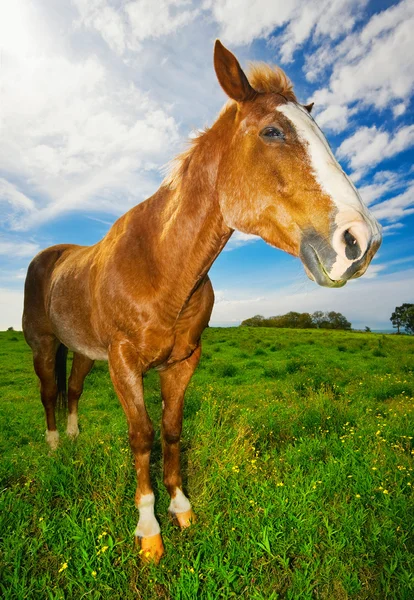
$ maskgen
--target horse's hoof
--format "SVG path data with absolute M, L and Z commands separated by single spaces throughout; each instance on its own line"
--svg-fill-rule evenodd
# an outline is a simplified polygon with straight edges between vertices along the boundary
M 73 441 L 75 441 L 77 438 L 79 434 L 79 429 L 75 430 L 70 430 L 69 427 L 66 431 L 66 433 L 69 439 Z
M 48 429 L 46 432 L 46 440 L 48 444 L 51 451 L 56 451 L 59 445 L 59 434 L 57 430 L 49 431 Z
M 192 509 L 189 510 L 181 513 L 172 513 L 174 520 L 176 520 L 180 528 L 183 529 L 190 527 L 191 524 L 195 522 L 196 518 L 194 513 Z
M 160 533 L 152 536 L 139 538 L 140 537 L 135 537 L 135 542 L 136 546 L 140 545 L 140 552 L 139 552 L 141 559 L 144 563 L 153 563 L 158 564 L 161 558 L 164 553 L 164 548 L 161 535 Z

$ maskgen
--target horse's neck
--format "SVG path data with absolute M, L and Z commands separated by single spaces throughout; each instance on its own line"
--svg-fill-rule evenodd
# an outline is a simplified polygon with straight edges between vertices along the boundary
M 164 190 L 166 195 L 159 237 L 157 245 L 166 267 L 165 279 L 173 294 L 184 300 L 188 298 L 199 282 L 205 277 L 211 266 L 227 242 L 232 232 L 225 224 L 220 210 L 215 186 L 208 179 L 207 174 L 200 172 L 195 181 L 185 181 L 174 190 Z
M 217 175 L 220 158 L 217 152 L 215 131 L 206 136 L 198 146 L 182 160 L 178 175 L 162 185 L 153 197 L 133 209 L 118 221 L 105 240 L 105 244 L 110 244 L 112 239 L 124 238 L 129 249 L 129 258 L 136 257 L 140 269 L 144 269 L 145 274 L 163 307 L 168 306 L 171 315 L 179 313 L 199 283 L 205 276 L 233 232 L 224 222 L 220 209 L 217 190 Z

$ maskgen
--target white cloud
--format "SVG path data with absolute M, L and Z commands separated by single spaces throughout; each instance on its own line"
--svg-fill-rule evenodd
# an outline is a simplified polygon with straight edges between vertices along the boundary
M 403 115 L 405 112 L 407 107 L 406 104 L 402 103 L 399 103 L 392 108 L 394 117 L 397 117 Z
M 119 54 L 123 53 L 127 44 L 127 25 L 123 15 L 112 7 L 104 0 L 72 0 L 79 11 L 80 17 L 76 25 L 95 29 L 102 37 L 112 50 Z
M 361 31 L 351 34 L 340 44 L 336 46 L 325 42 L 307 62 L 307 78 L 314 82 L 326 68 L 333 65 L 333 71 L 328 86 L 317 91 L 312 98 L 316 105 L 324 107 L 334 105 L 357 103 L 357 108 L 368 105 L 381 109 L 398 102 L 395 114 L 399 114 L 412 92 L 414 84 L 414 54 L 412 50 L 412 32 L 414 25 L 414 4 L 406 0 L 372 17 Z
M 336 40 L 349 33 L 360 18 L 368 0 L 349 0 L 345 2 L 341 0 L 302 0 L 293 15 L 290 22 L 281 36 L 279 41 L 278 36 L 273 40 L 272 45 L 276 46 L 281 42 L 280 52 L 282 60 L 286 62 L 292 59 L 293 52 L 299 47 L 311 36 L 314 42 L 319 42 L 324 39 Z
M 401 223 L 395 223 L 385 226 L 383 226 L 382 233 L 383 231 L 383 236 L 392 235 L 396 234 L 396 230 L 403 228 L 405 226 Z
M 220 35 L 226 43 L 233 45 L 247 44 L 258 38 L 268 38 L 274 30 L 283 26 L 284 32 L 271 38 L 271 43 L 279 52 L 284 62 L 289 62 L 295 50 L 299 47 L 312 35 L 315 40 L 326 36 L 331 39 L 336 39 L 352 29 L 355 23 L 359 19 L 368 0 L 349 0 L 345 2 L 341 0 L 292 0 L 288 2 L 280 0 L 257 0 L 253 2 L 249 0 L 209 0 L 203 4 L 205 9 L 210 9 L 214 18 L 220 27 Z
M 414 213 L 414 182 L 404 192 L 392 198 L 375 205 L 371 210 L 375 217 L 381 221 L 383 220 L 394 221 L 400 220 L 406 216 Z
M 335 132 L 341 132 L 345 127 L 351 114 L 356 111 L 352 111 L 345 105 L 333 104 L 328 106 L 322 111 L 317 113 L 316 120 L 318 124 L 321 128 L 327 128 Z
M 191 0 L 185 0 L 139 0 L 124 3 L 114 8 L 108 0 L 72 0 L 79 11 L 79 18 L 76 26 L 92 29 L 99 33 L 111 49 L 119 55 L 124 54 L 127 50 L 138 51 L 142 48 L 141 44 L 145 39 L 158 38 L 175 32 L 192 21 L 198 14 L 199 10 L 191 10 Z
M 257 241 L 260 239 L 258 236 L 251 234 L 247 234 L 239 231 L 235 231 L 232 235 L 229 241 L 225 246 L 224 251 L 231 251 L 244 245 L 252 243 Z
M 127 4 L 125 8 L 130 20 L 132 31 L 132 35 L 139 40 L 143 40 L 150 37 L 157 38 L 168 34 L 177 30 L 192 21 L 198 15 L 198 10 L 181 10 L 184 8 L 191 8 L 191 0 L 158 0 L 156 3 L 151 0 L 136 0 Z
M 396 173 L 389 171 L 378 171 L 374 176 L 371 184 L 359 187 L 359 192 L 366 205 L 369 206 L 377 202 L 387 193 L 394 190 L 403 185 L 400 177 Z
M 16 186 L 3 178 L 0 178 L 0 205 L 2 204 L 6 205 L 3 209 L 3 225 L 6 223 L 12 228 L 17 225 L 21 218 L 31 213 L 35 210 L 35 205 L 34 201 L 18 190 Z
M 8 258 L 14 258 L 33 257 L 40 249 L 38 244 L 32 242 L 16 241 L 4 240 L 0 239 L 0 256 L 4 256 Z
M 13 269 L 14 270 L 8 269 L 3 268 L 0 272 L 0 282 L 6 285 L 12 285 L 25 280 L 27 272 L 27 268 Z
M 248 44 L 255 39 L 268 37 L 275 28 L 283 25 L 292 19 L 297 9 L 301 4 L 301 0 L 293 0 L 289 2 L 261 0 L 252 1 L 248 0 L 209 0 L 202 5 L 206 9 L 210 9 L 214 18 L 220 27 L 219 37 L 226 43 L 232 45 Z
M 341 158 L 345 158 L 349 163 L 352 169 L 361 172 L 373 167 L 386 159 L 398 154 L 414 145 L 414 125 L 409 125 L 401 128 L 391 135 L 386 131 L 379 129 L 375 126 L 369 127 L 364 126 L 360 128 L 351 136 L 344 141 L 337 150 L 337 155 Z
M 112 71 L 94 55 L 80 61 L 58 54 L 47 55 L 37 54 L 35 45 L 32 54 L 24 59 L 5 53 L 3 72 L 5 84 L 2 93 L 2 135 L 0 139 L 0 163 L 7 176 L 0 181 L 0 201 L 9 203 L 6 218 L 13 228 L 26 228 L 67 210 L 106 210 L 114 214 L 119 214 L 148 196 L 157 188 L 160 180 L 158 169 L 170 156 L 179 139 L 178 125 L 166 106 L 151 99 L 128 79 L 124 79 Z M 21 190 L 9 182 L 11 178 L 20 180 Z M 22 192 L 31 189 L 33 198 Z

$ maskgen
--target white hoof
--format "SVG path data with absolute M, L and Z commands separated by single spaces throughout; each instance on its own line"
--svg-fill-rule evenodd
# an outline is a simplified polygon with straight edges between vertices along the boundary
M 48 430 L 46 432 L 46 440 L 49 445 L 50 449 L 53 451 L 57 449 L 59 444 L 59 434 L 57 430 L 52 431 Z

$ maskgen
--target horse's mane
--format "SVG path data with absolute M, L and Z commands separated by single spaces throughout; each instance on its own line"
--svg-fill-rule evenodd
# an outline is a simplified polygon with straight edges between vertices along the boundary
M 257 91 L 263 93 L 277 93 L 285 97 L 287 100 L 297 102 L 296 96 L 293 91 L 293 84 L 283 70 L 276 66 L 272 66 L 262 62 L 254 62 L 249 64 L 249 68 L 247 72 L 247 77 L 252 87 Z
M 262 62 L 250 62 L 247 72 L 247 77 L 252 87 L 259 93 L 275 93 L 279 94 L 289 101 L 298 102 L 293 90 L 293 85 L 291 81 L 282 69 L 276 66 L 271 66 Z M 166 166 L 164 172 L 167 174 L 162 184 L 174 189 L 185 171 L 191 156 L 195 149 L 206 134 L 207 134 L 211 128 L 207 127 L 203 130 L 198 132 L 197 135 L 188 141 L 188 148 L 169 162 Z M 229 100 L 224 106 L 220 113 L 220 116 L 230 110 L 234 110 L 235 104 L 234 100 Z

